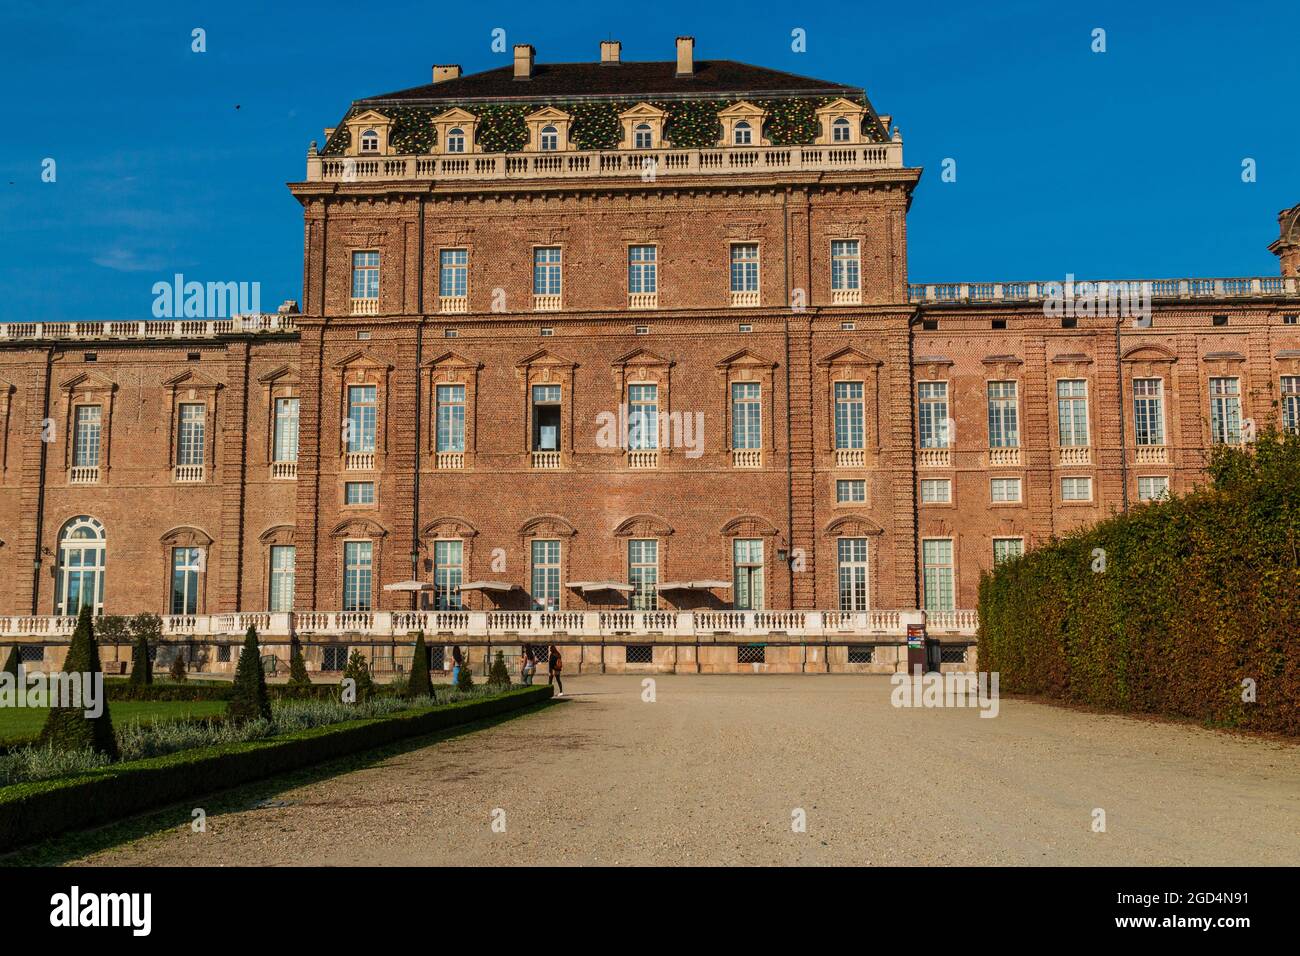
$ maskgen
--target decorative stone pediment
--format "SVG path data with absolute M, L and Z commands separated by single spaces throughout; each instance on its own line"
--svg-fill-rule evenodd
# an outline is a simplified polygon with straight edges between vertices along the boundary
M 1023 365 L 1023 360 L 1017 356 L 1006 354 L 985 356 L 981 361 L 986 367 L 986 374 L 992 376 L 1003 379 L 1012 378 L 1017 374 L 1019 367 Z
M 435 358 L 429 360 L 425 363 L 426 367 L 442 370 L 449 370 L 462 369 L 472 371 L 477 371 L 483 368 L 483 363 L 453 351 L 443 353 Z
M 543 149 L 542 142 L 546 129 L 553 128 L 556 139 L 555 151 L 562 152 L 570 150 L 569 133 L 572 120 L 571 115 L 553 106 L 547 106 L 524 117 L 529 133 L 528 150 L 533 151 L 552 151 Z
M 259 383 L 272 386 L 296 386 L 300 384 L 299 370 L 294 366 L 289 364 L 285 364 L 258 377 Z
M 184 394 L 191 398 L 195 398 L 201 393 L 211 394 L 224 387 L 223 384 L 196 370 L 189 369 L 166 379 L 162 383 L 163 387 L 170 389 L 174 395 Z
M 874 369 L 882 365 L 882 361 L 852 346 L 848 346 L 840 349 L 818 360 L 817 364 L 822 367 Z
M 421 533 L 422 538 L 458 538 L 465 539 L 475 537 L 479 532 L 467 519 L 456 516 L 445 515 L 434 519 L 425 525 Z
M 716 363 L 714 367 L 720 370 L 761 369 L 768 370 L 776 368 L 777 363 L 771 361 L 749 349 L 745 348 L 731 354 Z
M 436 131 L 438 150 L 441 154 L 453 156 L 478 152 L 476 141 L 476 133 L 478 117 L 462 108 L 456 107 L 434 116 L 431 121 Z M 460 130 L 463 140 L 463 149 L 451 152 L 449 139 L 453 130 Z
M 815 143 L 825 145 L 847 145 L 856 144 L 862 141 L 861 129 L 863 116 L 866 112 L 866 107 L 841 97 L 825 104 L 816 110 L 818 125 L 818 134 Z M 838 121 L 844 121 L 838 125 L 840 129 L 847 128 L 848 139 L 834 139 Z
M 391 371 L 393 367 L 391 364 L 367 350 L 358 350 L 351 353 L 342 359 L 334 363 L 334 368 L 359 369 L 366 369 L 371 368 L 386 371 Z
M 571 537 L 577 534 L 577 529 L 566 519 L 556 514 L 547 514 L 535 517 L 526 522 L 519 528 L 518 533 L 521 538 L 550 538 Z
M 542 349 L 529 355 L 516 364 L 515 369 L 531 383 L 562 382 L 571 376 L 577 364 L 545 349 Z
M 1127 362 L 1176 362 L 1176 354 L 1165 346 L 1154 344 L 1140 344 L 1131 346 L 1123 351 L 1121 355 L 1121 360 Z
M 874 536 L 883 534 L 883 528 L 866 516 L 854 514 L 845 514 L 834 519 L 827 524 L 824 529 L 824 534 L 828 536 L 841 537 L 859 537 Z
M 117 389 L 117 384 L 99 372 L 90 371 L 78 374 L 66 380 L 60 384 L 60 389 L 70 395 L 89 395 L 93 393 L 111 393 Z M 6 383 L 0 383 L 0 394 L 4 394 L 8 390 L 13 388 Z
M 295 525 L 282 524 L 269 527 L 259 535 L 259 540 L 264 546 L 283 545 L 294 545 Z
M 359 157 L 387 155 L 389 151 L 389 137 L 393 123 L 387 116 L 375 110 L 366 110 L 346 120 L 345 125 L 349 132 L 349 143 L 346 155 Z M 362 139 L 373 131 L 377 148 L 373 150 L 362 151 Z
M 743 515 L 730 520 L 721 529 L 719 533 L 726 537 L 744 537 L 773 536 L 779 534 L 779 529 L 765 518 L 755 515 Z
M 762 129 L 767 113 L 760 107 L 747 101 L 741 101 L 718 112 L 717 116 L 723 127 L 723 136 L 718 146 L 746 145 L 753 146 L 770 145 L 762 136 Z M 737 130 L 743 128 L 740 124 L 747 124 L 750 131 L 749 143 L 736 144 Z
M 651 148 L 659 148 L 664 145 L 663 134 L 663 127 L 667 116 L 666 112 L 648 103 L 641 102 L 618 115 L 622 128 L 621 142 L 624 148 L 636 148 L 635 130 L 639 126 L 648 126 L 651 134 Z
M 613 531 L 615 537 L 632 538 L 666 537 L 674 533 L 672 526 L 663 518 L 648 514 L 641 514 L 625 519 Z
M 330 533 L 331 537 L 340 538 L 361 538 L 365 537 L 376 539 L 385 537 L 388 532 L 383 526 L 372 520 L 361 517 L 355 517 L 343 521 L 334 526 Z
M 626 370 L 631 368 L 652 366 L 658 368 L 668 368 L 674 365 L 673 361 L 644 348 L 638 348 L 613 360 L 612 367 Z
M 187 526 L 178 526 L 168 531 L 161 536 L 160 540 L 163 545 L 169 548 L 176 547 L 201 548 L 206 549 L 211 545 L 214 539 L 205 532 L 198 528 Z

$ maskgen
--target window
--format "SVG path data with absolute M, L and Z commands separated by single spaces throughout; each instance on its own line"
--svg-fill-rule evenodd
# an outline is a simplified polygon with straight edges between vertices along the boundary
M 1228 315 L 1212 315 L 1212 325 L 1217 327 L 1220 326 L 1224 326 L 1228 325 Z
M 733 543 L 734 581 L 734 608 L 739 609 L 763 610 L 764 605 L 764 592 L 763 541 L 759 539 L 736 539 Z
M 865 479 L 836 480 L 836 500 L 840 503 L 855 503 L 866 502 L 866 483 Z
M 273 612 L 288 612 L 294 609 L 295 574 L 296 568 L 296 547 L 289 545 L 271 546 L 270 554 L 269 609 Z
M 761 449 L 761 387 L 759 383 L 745 382 L 733 382 L 731 388 L 732 412 L 732 449 Z
M 1061 496 L 1063 501 L 1090 501 L 1092 497 L 1092 479 L 1088 477 L 1066 477 L 1061 479 L 1062 492 Z
M 930 504 L 937 503 L 951 503 L 951 480 L 946 479 L 923 479 L 920 484 L 922 503 Z
M 296 462 L 298 458 L 299 438 L 299 420 L 300 400 L 296 398 L 281 398 L 275 400 L 274 434 L 273 439 L 273 462 Z
M 730 288 L 732 292 L 754 292 L 759 290 L 759 246 L 755 243 L 736 243 L 731 245 L 730 270 Z
M 832 260 L 831 265 L 831 278 L 832 290 L 858 290 L 860 286 L 859 240 L 836 240 L 831 243 Z
M 657 386 L 653 384 L 634 384 L 628 386 L 628 403 L 629 407 L 628 420 L 628 449 L 653 449 L 658 447 L 659 425 L 657 397 Z
M 851 129 L 848 119 L 841 118 L 834 121 L 832 125 L 832 141 L 837 143 L 844 142 L 849 142 L 851 137 Z
M 947 448 L 949 444 L 949 424 L 947 393 L 947 382 L 920 382 L 918 386 L 918 418 L 919 440 L 921 448 Z
M 1295 314 L 1287 314 L 1283 316 L 1283 324 L 1294 325 L 1300 320 L 1300 317 Z
M 634 147 L 637 149 L 650 149 L 653 145 L 653 135 L 651 127 L 647 124 L 643 123 L 637 125 L 634 130 Z
M 1165 499 L 1169 497 L 1169 478 L 1165 476 L 1139 476 L 1138 481 L 1138 495 L 1140 501 L 1152 501 Z
M 460 587 L 463 582 L 463 542 L 459 540 L 437 540 L 434 544 L 434 601 L 436 610 L 458 610 L 462 608 L 462 598 Z
M 354 251 L 352 255 L 352 299 L 378 299 L 379 291 L 379 267 L 380 257 L 378 251 Z
M 554 335 L 554 327 L 541 327 L 540 332 L 541 336 L 545 337 L 549 337 Z
M 560 605 L 560 542 L 556 540 L 534 540 L 531 546 L 532 568 L 532 592 L 533 606 L 534 610 L 557 611 Z
M 1023 538 L 993 538 L 993 556 L 995 565 L 1011 559 L 1017 558 L 1023 555 Z
M 344 545 L 344 579 L 343 610 L 347 612 L 370 611 L 372 603 L 372 557 L 373 543 L 369 541 L 346 541 Z
M 1020 502 L 1021 498 L 1021 478 L 992 478 L 991 483 L 991 500 L 995 503 Z
M 737 662 L 740 664 L 762 664 L 766 663 L 765 653 L 766 649 L 766 645 L 756 644 L 746 644 L 737 647 Z
M 748 122 L 742 120 L 735 125 L 733 133 L 733 141 L 735 145 L 752 145 L 752 127 Z
M 641 645 L 627 645 L 625 649 L 626 653 L 625 660 L 627 664 L 649 664 L 653 663 L 653 646 L 648 644 Z
M 633 587 L 629 600 L 630 607 L 634 610 L 654 610 L 658 608 L 658 541 L 654 539 L 631 539 L 628 543 L 629 582 Z
M 865 438 L 864 425 L 864 388 L 862 382 L 835 382 L 834 387 L 834 440 L 836 449 L 860 449 L 864 447 Z
M 449 153 L 464 153 L 466 150 L 466 137 L 463 129 L 459 128 L 454 128 L 448 131 L 447 138 L 446 151 Z
M 73 467 L 95 467 L 99 465 L 101 436 L 101 405 L 84 405 L 75 407 L 74 419 Z
M 229 663 L 231 659 L 231 647 L 227 644 L 222 644 L 217 649 L 217 661 L 220 663 Z
M 989 448 L 1018 447 L 1018 435 L 1016 381 L 996 381 L 988 383 L 988 406 Z
M 1211 443 L 1236 445 L 1241 443 L 1240 401 L 1239 378 L 1210 378 L 1211 431 Z
M 89 606 L 94 614 L 102 613 L 104 598 L 106 543 L 103 525 L 96 519 L 86 516 L 79 516 L 68 521 L 60 532 L 58 566 L 56 581 L 55 612 L 61 615 L 72 616 L 78 614 L 82 606 Z
M 1162 380 L 1154 379 L 1133 379 L 1134 403 L 1135 441 L 1138 446 L 1164 446 L 1164 427 L 1162 390 Z
M 439 294 L 441 297 L 464 298 L 467 294 L 468 260 L 468 250 L 463 248 L 440 250 Z
M 349 648 L 345 646 L 325 646 L 323 649 L 321 670 L 326 671 L 341 671 L 346 668 Z
M 373 505 L 375 500 L 375 484 L 371 481 L 350 481 L 345 483 L 345 505 Z
M 948 611 L 955 609 L 953 551 L 953 543 L 951 539 L 927 539 L 922 541 L 923 549 L 923 581 L 925 608 L 927 612 Z
M 360 152 L 366 154 L 379 152 L 379 137 L 377 131 L 371 129 L 367 129 L 361 134 L 360 141 Z
M 186 403 L 179 406 L 179 426 L 177 450 L 177 465 L 202 465 L 204 461 L 205 431 L 205 406 L 200 403 Z
M 561 291 L 561 247 L 535 247 L 534 252 L 533 289 L 534 295 L 559 295 Z
M 873 663 L 874 657 L 874 648 L 869 645 L 850 645 L 847 649 L 847 662 L 850 664 L 868 664 Z
M 864 611 L 868 609 L 868 540 L 864 538 L 840 538 L 838 544 L 839 611 Z
M 1059 443 L 1063 447 L 1084 447 L 1089 445 L 1086 382 L 1082 380 L 1058 380 L 1057 385 Z
M 534 385 L 532 389 L 533 413 L 533 451 L 560 451 L 561 391 L 560 385 Z
M 350 453 L 365 453 L 374 452 L 376 448 L 377 387 L 373 385 L 356 385 L 348 387 L 348 414 L 346 432 L 346 450 Z
M 188 547 L 172 548 L 172 573 L 170 613 L 174 615 L 190 615 L 198 613 L 198 593 L 199 577 L 203 564 L 200 549 Z
M 558 150 L 558 131 L 556 127 L 552 125 L 548 125 L 542 128 L 540 135 L 540 149 L 544 151 L 554 151 Z
M 465 452 L 465 386 L 461 384 L 444 384 L 435 388 L 436 452 Z
M 1281 382 L 1283 427 L 1285 431 L 1300 434 L 1300 376 L 1283 376 Z
M 657 247 L 652 245 L 629 246 L 628 285 L 630 294 L 653 293 L 657 291 Z

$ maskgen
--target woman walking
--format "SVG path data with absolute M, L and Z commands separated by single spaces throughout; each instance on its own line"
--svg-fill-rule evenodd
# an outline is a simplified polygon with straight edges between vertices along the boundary
M 561 653 L 556 645 L 550 645 L 548 664 L 548 683 L 556 685 L 559 689 L 556 695 L 558 698 L 564 696 L 561 675 L 563 663 Z

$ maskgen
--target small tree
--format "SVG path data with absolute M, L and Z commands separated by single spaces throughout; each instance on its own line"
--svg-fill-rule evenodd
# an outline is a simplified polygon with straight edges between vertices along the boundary
M 504 658 L 503 652 L 498 650 L 491 666 L 488 678 L 488 685 L 502 689 L 508 688 L 511 684 L 511 679 Z
M 147 636 L 143 633 L 137 633 L 135 639 L 133 654 L 133 664 L 129 680 L 130 684 L 134 686 L 151 685 L 153 681 L 153 668 L 150 656 Z
M 407 690 L 407 697 L 432 696 L 433 690 L 429 667 L 428 651 L 426 646 L 424 633 L 421 629 L 417 636 Z
M 301 644 L 296 635 L 291 638 L 291 649 L 290 672 L 288 686 L 295 689 L 295 695 L 312 685 L 308 674 Z
M 17 645 L 13 645 L 11 648 L 2 672 L 11 674 L 16 679 L 18 678 L 21 664 L 21 657 L 19 649 Z
M 271 720 L 271 708 L 259 652 L 257 631 L 251 625 L 247 630 L 244 643 L 240 653 L 234 680 L 234 695 L 227 708 L 226 714 L 231 721 L 237 723 L 259 719 Z
M 178 682 L 185 682 L 187 679 L 187 669 L 183 653 L 178 651 L 172 662 L 169 675 L 172 680 Z
M 344 671 L 343 677 L 345 681 L 350 678 L 355 681 L 357 703 L 365 702 L 370 696 L 373 690 L 373 684 L 365 656 L 357 649 L 353 649 Z
M 456 685 L 458 690 L 467 691 L 473 687 L 473 679 L 469 662 L 466 660 L 459 665 L 457 683 Z
M 84 701 L 78 706 L 51 708 L 38 742 L 60 751 L 74 751 L 90 749 L 116 759 L 119 754 L 106 697 L 100 702 L 102 708 L 98 716 L 88 717 Z M 79 674 L 83 686 L 101 672 L 101 663 L 89 606 L 83 606 L 79 613 L 76 627 L 62 670 L 64 674 Z

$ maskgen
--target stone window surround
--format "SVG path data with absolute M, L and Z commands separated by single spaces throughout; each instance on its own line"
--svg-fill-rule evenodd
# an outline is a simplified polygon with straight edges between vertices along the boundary
M 545 348 L 529 355 L 515 366 L 517 376 L 522 384 L 522 450 L 525 455 L 532 455 L 532 431 L 533 427 L 532 390 L 533 385 L 559 385 L 561 389 L 561 432 L 560 454 L 562 463 L 568 462 L 574 451 L 574 406 L 573 385 L 577 364 L 557 356 Z
M 217 469 L 218 397 L 223 386 L 189 370 L 163 382 L 163 386 L 170 390 L 170 409 L 166 467 L 169 473 L 176 467 L 178 452 L 180 407 L 185 404 L 201 404 L 205 406 L 204 428 L 204 480 L 199 484 L 208 484 L 214 481 Z
M 267 409 L 266 426 L 264 435 L 265 447 L 265 462 L 268 466 L 274 462 L 275 454 L 276 400 L 299 398 L 301 411 L 300 379 L 297 369 L 291 365 L 283 365 L 257 379 L 263 387 Z
M 867 111 L 865 106 L 853 103 L 844 98 L 839 98 L 816 109 L 818 128 L 818 134 L 814 142 L 818 145 L 841 146 L 855 145 L 864 142 L 861 130 L 863 118 Z M 833 142 L 833 125 L 836 120 L 842 118 L 849 121 L 850 136 L 849 141 Z
M 835 452 L 835 408 L 834 385 L 839 382 L 859 382 L 863 383 L 864 415 L 864 436 L 863 451 L 873 456 L 879 455 L 881 427 L 880 372 L 883 365 L 882 361 L 849 345 L 817 360 L 819 383 L 825 402 L 825 416 L 821 439 L 818 443 L 826 453 L 833 456 Z
M 471 465 L 476 448 L 477 432 L 477 391 L 479 374 L 484 365 L 453 351 L 448 351 L 430 360 L 425 363 L 425 383 L 428 412 L 428 425 L 425 443 L 426 464 L 432 466 L 436 462 L 437 448 L 437 386 L 442 385 L 463 385 L 465 389 L 465 407 L 464 466 L 467 470 Z
M 374 110 L 366 110 L 356 116 L 347 120 L 344 124 L 349 133 L 349 144 L 346 151 L 346 156 L 357 157 L 369 157 L 386 155 L 390 152 L 389 143 L 392 122 L 387 116 Z M 363 133 L 372 129 L 378 134 L 378 152 L 368 153 L 361 152 L 361 137 Z
M 283 524 L 270 527 L 259 535 L 259 541 L 261 545 L 261 607 L 270 608 L 271 576 L 271 562 L 272 548 L 278 546 L 296 546 L 294 525 Z M 295 592 L 297 583 L 295 569 Z
M 64 382 L 60 387 L 65 405 L 64 418 L 64 472 L 71 468 L 75 439 L 75 411 L 78 406 L 99 406 L 101 410 L 101 426 L 99 455 L 100 483 L 107 481 L 110 468 L 111 432 L 114 402 L 118 385 L 97 373 L 86 372 Z M 4 426 L 0 428 L 0 441 L 7 429 L 10 390 L 0 383 L 0 395 L 4 408 Z
M 173 548 L 198 548 L 201 554 L 196 609 L 196 614 L 207 614 L 207 597 L 212 546 L 213 540 L 207 533 L 196 527 L 188 526 L 176 526 L 160 537 L 164 572 L 164 578 L 161 605 L 170 614 L 172 592 Z
M 337 436 L 336 444 L 338 458 L 341 462 L 348 454 L 343 433 L 343 423 L 348 417 L 348 392 L 351 385 L 376 385 L 375 472 L 381 471 L 387 451 L 387 431 L 389 390 L 389 380 L 393 366 L 375 356 L 367 350 L 358 350 L 333 365 L 339 372 Z
M 721 388 L 722 453 L 727 454 L 732 450 L 732 409 L 731 388 L 733 383 L 757 382 L 760 386 L 761 413 L 759 450 L 765 454 L 775 453 L 776 445 L 774 432 L 776 415 L 774 378 L 777 365 L 747 348 L 733 353 L 715 364 Z

